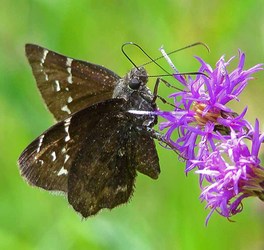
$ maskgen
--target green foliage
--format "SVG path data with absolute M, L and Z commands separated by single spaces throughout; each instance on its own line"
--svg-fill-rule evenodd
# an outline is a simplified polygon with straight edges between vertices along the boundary
M 130 203 L 110 211 L 105 211 L 97 216 L 84 221 L 68 206 L 66 200 L 43 191 L 29 187 L 20 177 L 16 161 L 23 148 L 32 140 L 53 123 L 52 117 L 45 108 L 36 88 L 31 71 L 24 55 L 24 44 L 28 42 L 38 44 L 70 56 L 104 65 L 122 76 L 132 67 L 120 51 L 120 46 L 127 41 L 137 42 L 153 57 L 160 56 L 158 48 L 163 44 L 168 52 L 200 40 L 206 43 L 212 48 L 210 55 L 200 46 L 171 56 L 173 60 L 180 70 L 185 72 L 197 70 L 198 65 L 192 55 L 199 55 L 213 65 L 223 53 L 228 57 L 236 55 L 238 47 L 246 53 L 248 67 L 263 61 L 263 21 L 264 2 L 260 0 L 252 1 L 217 0 L 209 1 L 149 1 L 98 1 L 82 0 L 78 1 L 62 0 L 22 0 L 14 1 L 2 0 L 0 12 L 0 170 L 1 175 L 0 188 L 0 249 L 132 249 L 144 250 L 163 249 L 263 249 L 263 203 L 257 200 L 248 200 L 244 206 L 244 212 L 234 218 L 237 222 L 233 224 L 214 213 L 207 228 L 204 224 L 207 213 L 198 199 L 200 193 L 197 176 L 192 172 L 186 179 L 182 164 L 178 162 L 177 155 L 159 147 L 160 161 L 162 172 L 158 180 L 154 181 L 145 176 L 139 175 L 134 196 Z M 264 76 L 262 72 L 257 75 L 258 79 L 250 83 L 245 94 L 241 97 L 241 102 L 251 107 L 249 117 L 252 122 L 257 117 L 263 122 L 263 84 Z M 135 48 L 129 48 L 128 53 L 136 64 L 144 63 L 148 60 Z M 157 68 L 151 65 L 147 70 L 151 75 L 163 73 Z M 161 84 L 160 95 L 165 97 L 172 91 Z M 242 108 L 236 104 L 239 112 Z

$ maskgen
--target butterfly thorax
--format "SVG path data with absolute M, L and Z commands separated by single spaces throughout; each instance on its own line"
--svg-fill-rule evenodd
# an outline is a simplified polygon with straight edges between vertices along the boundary
M 130 71 L 124 77 L 119 80 L 115 89 L 113 93 L 113 98 L 124 98 L 127 102 L 126 108 L 129 110 L 150 111 L 154 111 L 158 108 L 154 101 L 154 96 L 146 85 L 148 81 L 148 77 L 145 68 L 141 67 L 139 68 L 134 68 Z M 149 126 L 153 126 L 157 123 L 156 116 L 152 115 L 137 115 L 137 119 L 145 122 Z

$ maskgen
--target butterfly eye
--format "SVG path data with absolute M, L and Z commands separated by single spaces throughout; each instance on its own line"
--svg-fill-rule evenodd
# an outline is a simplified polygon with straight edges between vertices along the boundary
M 138 89 L 140 87 L 140 83 L 139 79 L 135 78 L 132 78 L 130 82 L 129 83 L 129 87 L 134 90 Z

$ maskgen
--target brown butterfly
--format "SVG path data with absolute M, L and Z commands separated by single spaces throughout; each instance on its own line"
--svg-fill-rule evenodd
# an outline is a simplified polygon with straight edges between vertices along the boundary
M 47 106 L 58 122 L 33 141 L 23 152 L 19 158 L 19 165 L 22 175 L 30 185 L 41 187 L 46 190 L 60 192 L 66 195 L 71 206 L 84 217 L 96 214 L 100 210 L 104 208 L 111 209 L 123 203 L 127 202 L 132 195 L 137 171 L 154 179 L 158 178 L 160 172 L 159 161 L 153 138 L 163 141 L 162 137 L 151 129 L 157 122 L 157 116 L 151 112 L 157 109 L 154 96 L 146 85 L 148 80 L 146 70 L 142 67 L 133 68 L 129 73 L 122 78 L 110 70 L 95 64 L 70 58 L 33 44 L 26 44 L 26 55 L 32 68 L 38 87 Z M 139 111 L 146 111 L 143 115 Z

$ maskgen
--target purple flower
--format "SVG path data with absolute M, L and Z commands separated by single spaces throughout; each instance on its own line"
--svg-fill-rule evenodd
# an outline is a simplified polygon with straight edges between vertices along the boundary
M 186 161 L 186 173 L 194 169 L 199 176 L 200 184 L 202 192 L 199 198 L 207 203 L 206 208 L 212 209 L 206 220 L 206 225 L 211 215 L 215 211 L 221 215 L 228 218 L 242 211 L 242 203 L 243 199 L 251 196 L 256 196 L 264 201 L 264 169 L 260 164 L 260 160 L 258 156 L 261 143 L 264 141 L 264 134 L 260 135 L 258 119 L 253 127 L 244 118 L 247 110 L 246 106 L 239 115 L 226 105 L 233 100 L 239 101 L 238 97 L 252 78 L 252 74 L 263 69 L 261 63 L 247 70 L 244 70 L 245 54 L 239 50 L 239 60 L 237 68 L 229 73 L 227 68 L 234 57 L 227 61 L 222 56 L 216 64 L 216 68 L 212 69 L 209 65 L 200 58 L 196 57 L 201 65 L 199 72 L 195 78 L 180 75 L 165 51 L 161 49 L 163 55 L 175 72 L 174 76 L 184 88 L 183 90 L 169 95 L 174 100 L 175 110 L 171 111 L 158 111 L 157 114 L 166 119 L 160 125 L 161 130 L 166 129 L 165 138 L 179 153 Z M 175 133 L 179 137 L 175 139 Z M 251 144 L 250 148 L 247 144 Z
M 247 136 L 238 137 L 234 130 L 231 131 L 231 138 L 223 142 L 216 147 L 213 152 L 208 155 L 208 157 L 201 161 L 195 160 L 192 163 L 200 168 L 195 172 L 200 175 L 200 184 L 202 188 L 200 199 L 207 202 L 206 208 L 210 208 L 211 211 L 207 217 L 206 222 L 207 223 L 212 213 L 216 211 L 221 215 L 228 218 L 242 211 L 242 199 L 252 196 L 256 196 L 263 200 L 264 200 L 264 169 L 260 164 L 260 160 L 258 157 L 259 150 L 264 138 L 264 134 L 260 134 L 258 120 L 256 120 L 255 127 L 250 130 Z M 246 141 L 251 143 L 251 148 L 247 146 Z
M 164 56 L 175 72 L 174 76 L 181 84 L 185 89 L 172 94 L 169 96 L 174 99 L 175 110 L 170 112 L 162 111 L 156 112 L 167 121 L 160 123 L 160 130 L 167 129 L 165 135 L 165 139 L 171 143 L 177 149 L 179 153 L 186 161 L 186 173 L 197 166 L 193 165 L 193 160 L 202 161 L 208 157 L 215 149 L 217 144 L 221 143 L 224 140 L 230 139 L 230 130 L 235 131 L 236 135 L 241 137 L 247 134 L 251 127 L 249 123 L 244 118 L 247 108 L 244 109 L 239 115 L 227 106 L 228 102 L 238 99 L 239 94 L 243 91 L 251 77 L 252 74 L 262 69 L 262 65 L 259 64 L 247 70 L 244 70 L 245 54 L 239 51 L 239 62 L 237 68 L 229 73 L 227 68 L 234 57 L 227 61 L 222 56 L 214 69 L 200 58 L 196 57 L 201 64 L 199 72 L 203 74 L 198 74 L 195 78 L 182 76 L 178 74 L 176 68 L 167 56 Z M 175 140 L 175 132 L 180 136 Z M 165 50 L 161 49 L 163 54 L 166 55 Z

